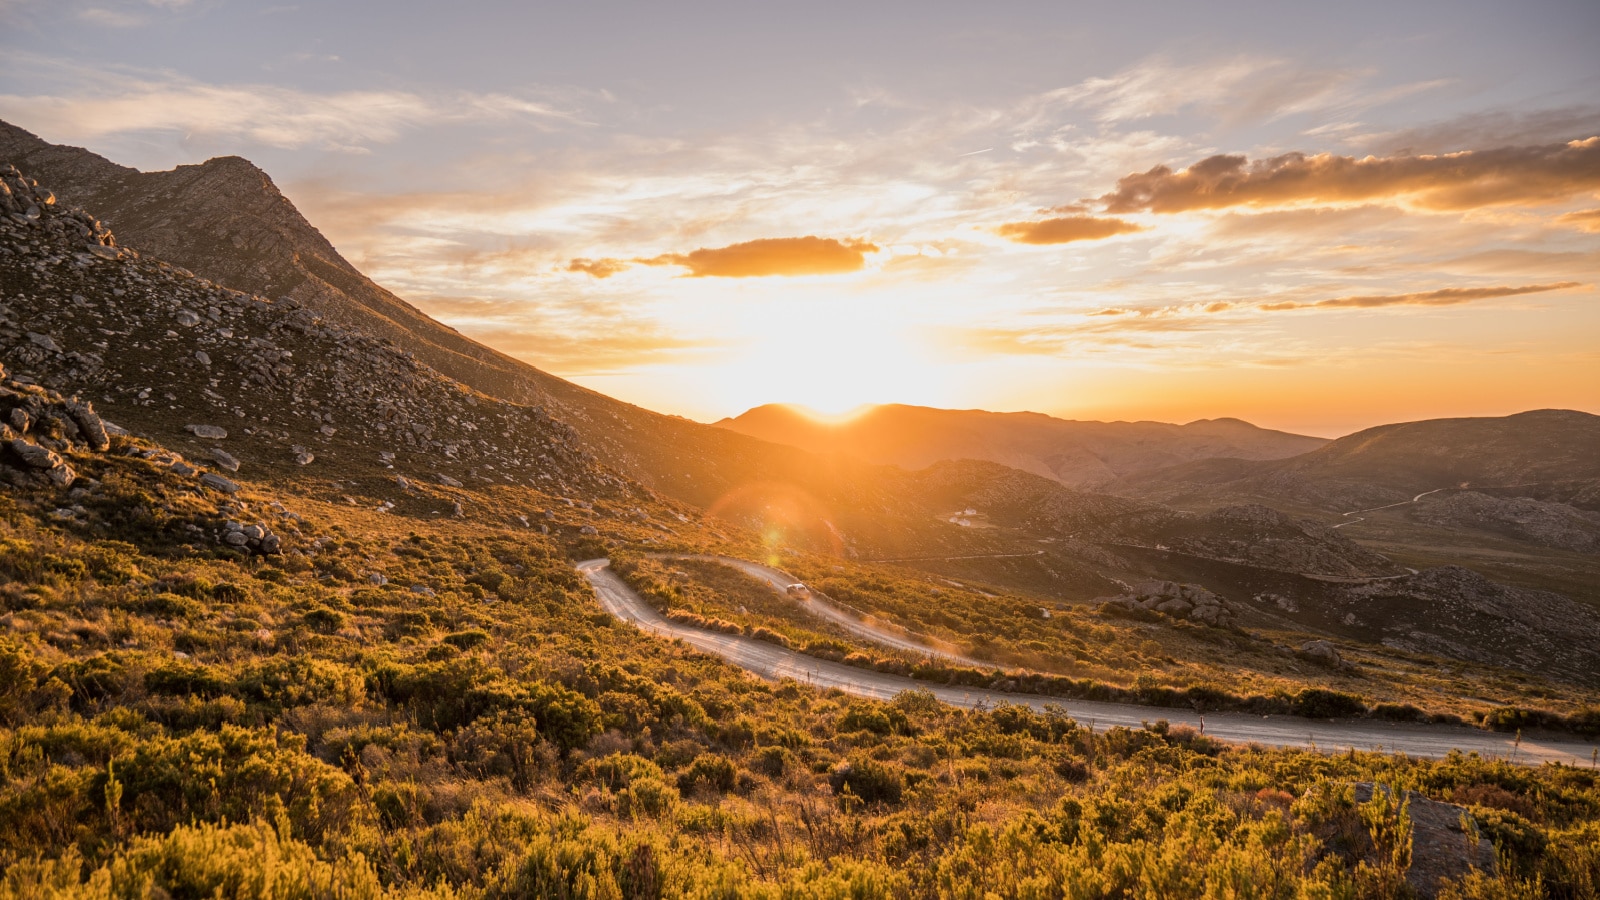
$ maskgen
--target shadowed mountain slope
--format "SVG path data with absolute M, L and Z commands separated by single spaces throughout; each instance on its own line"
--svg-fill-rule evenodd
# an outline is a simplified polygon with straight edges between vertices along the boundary
M 1577 410 L 1534 410 L 1505 417 L 1439 419 L 1379 426 L 1346 436 L 1312 452 L 1281 461 L 1205 460 L 1128 476 L 1113 487 L 1117 492 L 1156 499 L 1178 500 L 1199 495 L 1275 497 L 1341 510 L 1401 502 L 1425 491 L 1465 489 L 1568 503 L 1578 507 L 1600 508 L 1600 417 Z
M 1322 439 L 1262 429 L 1236 419 L 1201 420 L 1184 425 L 1150 422 L 1101 422 L 1064 420 L 1037 413 L 998 413 L 979 410 L 950 410 L 901 405 L 876 406 L 840 424 L 818 421 L 793 408 L 772 403 L 715 424 L 740 433 L 821 453 L 844 454 L 872 462 L 919 468 L 941 461 L 966 458 L 987 460 L 1053 479 L 1074 487 L 1097 487 L 1123 476 L 1200 459 L 1227 457 L 1260 460 L 1280 459 L 1307 452 L 1327 443 Z

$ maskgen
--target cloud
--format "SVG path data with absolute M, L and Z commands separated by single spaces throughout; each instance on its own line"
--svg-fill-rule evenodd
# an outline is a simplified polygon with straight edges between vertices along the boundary
M 1423 156 L 1364 157 L 1293 153 L 1251 163 L 1244 155 L 1216 155 L 1177 172 L 1164 165 L 1119 179 L 1116 190 L 1100 198 L 1109 213 L 1144 211 L 1166 213 L 1245 206 L 1266 207 L 1313 203 L 1344 203 L 1403 198 L 1421 207 L 1439 210 L 1461 210 L 1493 205 L 1550 203 L 1600 188 L 1600 136 L 1562 143 Z
M 1556 221 L 1564 225 L 1569 225 L 1583 231 L 1600 233 L 1600 208 L 1575 211 L 1559 216 Z
M 686 254 L 668 254 L 643 262 L 650 265 L 670 264 L 688 267 L 691 277 L 747 277 L 837 274 L 859 271 L 865 266 L 865 253 L 876 253 L 878 246 L 862 241 L 843 241 L 813 236 L 796 238 L 770 238 L 738 243 L 720 248 L 701 248 Z
M 97 26 L 115 28 L 132 28 L 142 26 L 145 22 L 144 18 L 132 13 L 104 8 L 93 7 L 79 11 L 76 17 L 81 21 Z
M 448 124 L 523 121 L 539 127 L 580 123 L 576 116 L 547 103 L 504 93 L 449 92 L 424 94 L 389 90 L 351 90 L 320 93 L 262 84 L 208 84 L 162 73 L 89 70 L 59 73 L 73 80 L 66 93 L 0 94 L 0 114 L 56 141 L 92 142 L 113 135 L 157 131 L 245 140 L 277 148 L 359 149 L 362 144 L 392 142 L 409 130 Z M 59 63 L 34 59 L 12 62 L 35 62 L 48 69 Z M 99 24 L 119 24 L 107 19 Z
M 1576 281 L 1555 283 L 1477 288 L 1452 288 L 1405 294 L 1348 296 L 1308 302 L 1289 301 L 1261 304 L 1258 308 L 1264 311 L 1278 311 L 1306 309 L 1353 308 L 1376 308 L 1392 306 L 1425 306 L 1432 307 L 1457 305 L 1482 300 L 1578 288 L 1584 286 Z
M 1062 244 L 1077 241 L 1105 239 L 1119 234 L 1136 232 L 1144 230 L 1141 226 L 1117 218 L 1105 218 L 1082 215 L 1074 215 L 1029 222 L 1014 222 L 1001 225 L 997 230 L 998 235 L 1019 243 L 1038 245 Z
M 1117 125 L 1154 117 L 1176 115 L 1192 110 L 1214 117 L 1230 127 L 1300 114 L 1317 113 L 1323 121 L 1334 115 L 1382 105 L 1449 84 L 1447 80 L 1412 82 L 1376 89 L 1368 85 L 1372 72 L 1353 69 L 1314 69 L 1287 59 L 1250 56 L 1235 57 L 1184 65 L 1162 57 L 1148 59 L 1109 77 L 1094 77 L 1044 95 L 1046 102 L 1090 109 L 1101 125 Z
M 571 260 L 567 271 L 584 272 L 598 278 L 610 277 L 633 264 L 651 266 L 680 266 L 689 269 L 688 277 L 753 277 L 839 274 L 859 271 L 865 266 L 865 254 L 878 252 L 880 248 L 870 242 L 806 236 L 803 237 L 758 239 L 717 248 L 700 248 L 685 254 L 673 253 L 628 261 L 612 258 Z
M 629 263 L 623 260 L 611 258 L 592 259 L 582 258 L 574 258 L 567 267 L 567 271 L 586 273 L 598 279 L 603 279 L 619 273 L 629 267 Z

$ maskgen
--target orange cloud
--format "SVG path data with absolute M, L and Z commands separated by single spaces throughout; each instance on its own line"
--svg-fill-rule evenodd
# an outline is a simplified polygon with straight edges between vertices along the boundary
M 689 277 L 752 277 L 838 274 L 859 271 L 865 266 L 865 254 L 878 252 L 880 248 L 870 242 L 805 236 L 794 238 L 770 238 L 738 243 L 719 248 L 700 248 L 685 254 L 675 253 L 629 260 L 611 258 L 593 259 L 577 258 L 569 263 L 567 271 L 587 273 L 596 278 L 607 278 L 633 265 L 662 266 L 680 266 L 689 269 Z
M 1100 198 L 1107 213 L 1146 211 L 1165 213 L 1244 206 L 1267 207 L 1307 203 L 1341 203 L 1405 197 L 1426 209 L 1457 210 L 1496 205 L 1554 202 L 1600 188 L 1600 140 L 1599 136 L 1565 143 L 1432 155 L 1359 158 L 1329 154 L 1292 153 L 1252 163 L 1243 155 L 1214 155 L 1178 172 L 1164 165 L 1119 179 L 1116 189 Z
M 759 277 L 849 273 L 864 268 L 866 253 L 878 252 L 879 248 L 869 242 L 805 236 L 796 238 L 768 238 L 739 243 L 719 248 L 700 248 L 685 254 L 668 254 L 636 261 L 648 265 L 676 265 L 688 268 L 690 277 Z
M 1581 287 L 1579 282 L 1561 282 L 1557 283 L 1479 288 L 1452 288 L 1423 292 L 1393 295 L 1350 296 L 1309 302 L 1289 301 L 1259 305 L 1262 311 L 1277 311 L 1319 308 L 1372 308 L 1402 305 L 1425 306 L 1444 306 L 1461 304 L 1479 300 L 1539 293 Z
M 1588 209 L 1568 213 L 1558 217 L 1557 222 L 1575 227 L 1581 230 L 1589 232 L 1600 232 L 1600 209 Z
M 1078 215 L 1072 215 L 1031 222 L 1016 222 L 1003 224 L 996 230 L 999 235 L 1019 243 L 1038 245 L 1048 245 L 1087 240 L 1099 240 L 1119 234 L 1141 231 L 1143 227 L 1120 219 Z
M 592 259 L 582 258 L 575 258 L 568 264 L 567 271 L 585 273 L 599 279 L 603 279 L 619 273 L 629 267 L 629 263 L 623 260 L 611 258 Z

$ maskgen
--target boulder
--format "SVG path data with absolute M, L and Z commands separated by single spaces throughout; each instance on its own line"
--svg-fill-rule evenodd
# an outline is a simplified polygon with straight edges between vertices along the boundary
M 229 494 L 236 493 L 241 489 L 240 485 L 222 476 L 208 472 L 200 475 L 199 480 L 202 485 Z
M 104 422 L 88 403 L 70 403 L 68 409 L 79 428 L 81 436 L 90 449 L 96 452 L 104 452 L 110 448 L 109 434 Z
M 15 439 L 9 445 L 12 451 L 24 464 L 34 469 L 49 470 L 65 463 L 60 456 L 47 448 L 19 439 Z
M 218 440 L 227 438 L 228 432 L 223 428 L 216 426 L 204 424 L 190 424 L 185 426 L 185 430 L 200 438 Z
M 211 457 L 219 466 L 227 471 L 237 473 L 242 465 L 239 460 L 220 448 L 212 448 L 209 453 Z
M 1325 640 L 1311 640 L 1301 644 L 1298 653 L 1306 659 L 1326 665 L 1338 667 L 1343 664 L 1342 657 L 1332 643 Z

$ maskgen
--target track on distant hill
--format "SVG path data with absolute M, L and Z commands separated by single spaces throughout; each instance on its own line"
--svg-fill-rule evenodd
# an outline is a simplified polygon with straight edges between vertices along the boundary
M 799 606 L 814 615 L 834 623 L 851 633 L 866 640 L 889 647 L 921 655 L 936 657 L 965 666 L 994 667 L 995 663 L 976 659 L 926 643 L 915 635 L 898 632 L 851 614 L 838 606 L 829 597 L 813 591 L 811 599 L 797 602 Z M 772 567 L 732 557 L 694 554 L 651 554 L 658 558 L 709 561 L 732 567 L 766 583 L 781 596 L 787 598 L 787 586 L 800 580 L 789 574 Z
M 1143 722 L 1164 719 L 1175 725 L 1201 726 L 1201 716 L 1186 710 L 1086 701 L 940 685 L 862 669 L 815 658 L 762 641 L 690 627 L 665 619 L 609 569 L 609 559 L 592 559 L 577 564 L 607 612 L 661 638 L 679 640 L 696 649 L 713 654 L 771 681 L 786 678 L 823 689 L 837 689 L 864 697 L 887 701 L 907 690 L 925 690 L 949 705 L 970 709 L 1018 703 L 1041 711 L 1047 706 L 1058 706 L 1079 722 L 1100 731 L 1115 726 L 1140 727 Z M 1229 742 L 1333 751 L 1352 749 L 1403 753 L 1436 759 L 1456 750 L 1533 765 L 1549 762 L 1588 766 L 1596 745 L 1579 742 L 1521 738 L 1462 727 L 1418 725 L 1357 720 L 1315 720 L 1284 716 L 1262 717 L 1241 713 L 1214 713 L 1204 717 L 1204 734 Z

